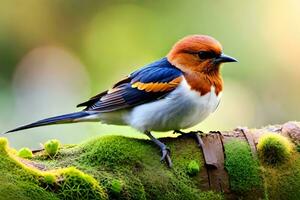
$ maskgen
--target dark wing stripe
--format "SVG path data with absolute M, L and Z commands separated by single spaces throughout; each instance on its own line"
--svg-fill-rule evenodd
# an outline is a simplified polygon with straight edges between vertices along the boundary
M 91 98 L 87 101 L 84 102 L 77 105 L 76 107 L 80 107 L 87 106 L 87 107 L 92 105 L 96 103 L 99 99 L 100 98 L 105 95 L 106 95 L 108 91 L 109 90 L 105 91 Z
M 126 101 L 121 97 L 127 92 L 121 88 L 125 86 L 120 86 L 120 90 L 115 90 L 115 92 L 109 93 L 101 98 L 96 104 L 91 107 L 92 110 L 100 110 L 103 112 L 107 111 L 111 111 L 113 109 L 119 109 L 125 106 L 126 105 Z
M 112 100 L 108 102 L 102 103 L 101 102 L 101 107 L 104 107 L 102 108 L 107 107 L 108 107 L 112 105 L 116 105 L 125 103 L 124 99 L 119 99 L 115 100 Z
M 111 91 L 107 90 L 97 95 L 92 97 L 87 101 L 84 102 L 77 105 L 77 107 L 87 106 L 87 108 L 85 110 L 89 107 L 93 105 L 98 101 L 99 101 L 100 98 L 104 96 Z M 118 86 L 123 84 L 126 83 L 130 82 L 131 80 L 129 77 L 125 77 L 125 78 L 118 82 L 113 86 L 113 88 L 118 87 Z

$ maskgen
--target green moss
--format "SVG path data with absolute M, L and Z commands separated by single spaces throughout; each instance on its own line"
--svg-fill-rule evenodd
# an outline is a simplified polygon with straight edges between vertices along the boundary
M 19 175 L 21 179 L 27 180 L 34 181 L 40 177 L 42 173 L 41 173 L 37 170 L 35 170 L 31 169 L 23 164 L 19 161 L 17 156 L 13 154 L 8 146 L 8 141 L 4 138 L 0 138 L 0 168 L 2 173 L 7 175 L 11 174 L 11 170 L 17 174 L 15 175 Z
M 25 158 L 29 159 L 33 157 L 32 151 L 28 148 L 21 148 L 18 152 L 18 156 L 22 158 Z
M 296 147 L 297 152 L 300 152 L 300 145 L 299 143 Z
M 225 147 L 225 151 L 226 157 L 225 166 L 227 170 L 230 177 L 230 185 L 232 190 L 238 192 L 236 193 L 242 194 L 245 192 L 249 192 L 254 191 L 262 187 L 262 185 L 258 163 L 258 161 L 252 156 L 249 145 L 245 142 L 237 139 L 233 139 L 226 143 L 224 147 Z
M 44 188 L 40 187 L 39 182 L 41 173 L 38 172 L 27 167 L 20 163 L 12 152 L 8 145 L 7 139 L 3 138 L 0 138 L 0 175 L 1 173 L 0 180 L 0 199 L 3 200 L 11 199 L 34 200 L 44 199 L 47 200 L 58 200 L 55 194 L 45 190 Z
M 142 182 L 137 176 L 137 175 L 129 171 L 125 172 L 126 171 L 121 171 L 119 172 L 107 172 L 97 173 L 95 177 L 100 183 L 106 189 L 109 196 L 109 199 L 129 199 L 127 200 L 133 199 L 140 200 L 146 199 L 146 194 L 144 186 Z M 117 195 L 113 190 L 112 185 L 115 180 L 120 180 L 120 181 L 122 185 L 122 189 Z
M 7 150 L 7 148 L 8 142 L 6 138 L 0 138 L 0 150 L 2 154 L 6 154 Z
M 31 180 L 39 189 L 49 193 L 56 198 L 65 199 L 103 199 L 108 198 L 113 199 L 117 198 L 122 199 L 163 199 L 167 200 L 172 199 L 201 199 L 207 193 L 200 190 L 200 177 L 198 173 L 193 177 L 188 176 L 187 169 L 188 164 L 193 160 L 198 164 L 200 169 L 203 165 L 201 152 L 195 143 L 193 139 L 170 139 L 167 145 L 171 147 L 174 166 L 171 170 L 163 163 L 159 161 L 161 155 L 159 150 L 151 141 L 128 138 L 116 136 L 98 138 L 78 146 L 71 146 L 63 147 L 57 155 L 51 160 L 47 159 L 42 153 L 34 156 L 33 160 L 47 166 L 49 168 L 63 168 L 58 170 L 42 172 L 25 166 L 10 156 L 6 156 L 16 165 L 26 172 L 24 175 L 26 180 Z M 13 170 L 8 173 L 17 173 L 18 177 L 20 175 L 17 171 Z M 217 198 L 219 194 L 214 193 Z M 75 167 L 81 170 L 80 171 L 74 168 Z M 3 169 L 0 169 L 2 174 Z
M 54 174 L 52 173 L 46 173 L 44 174 L 44 178 L 43 182 L 47 185 L 51 186 L 55 184 L 56 182 L 56 178 Z
M 67 161 L 93 175 L 108 192 L 110 198 L 114 198 L 114 194 L 111 191 L 111 184 L 114 179 L 121 180 L 122 184 L 122 189 L 119 195 L 120 199 L 200 199 L 201 190 L 200 177 L 199 173 L 192 177 L 188 175 L 187 165 L 193 160 L 199 165 L 199 169 L 203 168 L 203 163 L 201 151 L 197 146 L 194 140 L 189 138 L 181 139 L 173 139 L 169 138 L 167 142 L 162 140 L 170 147 L 172 154 L 172 159 L 174 164 L 172 169 L 168 168 L 165 163 L 160 163 L 160 151 L 151 141 L 117 136 L 106 136 L 89 141 L 80 145 L 80 150 L 72 151 L 68 150 L 69 154 L 64 157 L 72 157 L 76 160 Z M 63 163 L 65 166 L 65 161 L 61 160 L 58 164 Z M 64 155 L 65 151 L 63 149 L 60 155 Z
M 58 140 L 54 139 L 47 141 L 44 145 L 45 150 L 48 156 L 49 155 L 50 157 L 54 157 L 58 152 L 60 146 L 60 142 Z
M 200 200 L 224 200 L 224 197 L 220 194 L 216 193 L 212 191 L 207 191 L 209 192 L 202 192 L 200 195 Z
M 143 183 L 146 194 L 146 199 L 201 199 L 201 195 L 203 192 L 199 189 L 201 188 L 200 183 L 201 178 L 199 174 L 195 175 L 194 177 L 190 177 L 187 172 L 187 167 L 191 160 L 195 160 L 199 165 L 200 169 L 203 167 L 203 163 L 201 151 L 198 147 L 195 142 L 192 138 L 178 138 L 174 139 L 168 139 L 168 141 L 161 140 L 164 142 L 170 147 L 171 151 L 171 155 L 173 163 L 173 169 L 168 169 L 165 164 L 153 165 L 147 164 L 144 171 L 143 169 L 139 174 L 142 183 Z M 156 163 L 160 156 L 159 152 L 157 156 L 148 160 L 153 160 L 152 162 Z M 148 151 L 144 156 L 149 155 Z M 158 151 L 156 147 L 153 151 Z
M 0 171 L 3 176 L 1 176 L 2 181 L 0 183 L 0 191 L 6 192 L 5 199 L 17 199 L 14 197 L 20 196 L 20 199 L 42 199 L 58 199 L 56 198 L 65 199 L 107 199 L 107 195 L 104 190 L 94 178 L 74 168 L 75 167 L 66 168 L 54 171 L 44 172 L 38 170 L 27 166 L 23 164 L 12 154 L 11 154 L 7 144 L 7 140 L 0 138 Z M 13 184 L 15 189 L 12 194 L 6 186 L 11 184 Z M 32 189 L 32 191 L 26 191 L 26 188 Z
M 187 169 L 187 171 L 189 175 L 194 176 L 198 173 L 199 173 L 200 169 L 200 167 L 198 163 L 194 160 L 193 160 L 188 164 Z
M 293 153 L 289 160 L 284 163 L 280 165 L 275 166 L 269 165 L 264 165 L 264 175 L 269 199 L 275 200 L 279 200 L 283 199 L 288 200 L 292 200 L 299 199 L 300 195 L 300 156 L 297 152 Z
M 201 151 L 197 146 L 194 140 L 189 138 L 174 138 L 160 139 L 171 149 L 173 166 L 170 170 L 165 164 L 159 161 L 161 155 L 159 150 L 151 141 L 115 136 L 108 136 L 94 139 L 80 145 L 62 146 L 58 154 L 51 160 L 46 158 L 42 153 L 34 156 L 32 160 L 47 166 L 51 171 L 42 172 L 23 165 L 7 146 L 7 140 L 0 138 L 0 194 L 4 193 L 0 198 L 5 199 L 47 199 L 115 199 L 132 200 L 154 199 L 171 200 L 175 199 L 216 200 L 225 198 L 220 194 L 212 191 L 205 192 L 201 190 L 203 181 L 199 172 L 203 169 L 204 162 Z M 270 165 L 263 161 L 260 168 L 257 158 L 253 158 L 248 143 L 235 139 L 225 144 L 225 166 L 230 178 L 231 189 L 235 191 L 241 199 L 257 199 L 262 198 L 295 200 L 300 196 L 300 153 L 291 150 L 287 160 L 279 165 Z M 263 189 L 265 189 L 265 196 L 263 196 Z M 261 175 L 264 179 L 263 184 Z
M 59 188 L 57 192 L 59 198 L 68 200 L 77 199 L 79 200 L 84 199 L 93 199 L 98 200 L 107 199 L 107 195 L 103 189 L 103 188 L 99 186 L 98 182 L 95 179 L 88 175 L 73 167 L 71 167 L 59 171 L 59 172 L 61 179 L 58 184 Z
M 19 180 L 17 176 L 12 176 L 14 177 L 3 175 L 1 175 L 0 180 L 0 200 L 18 200 L 16 199 L 25 200 L 42 200 L 40 199 L 47 200 L 59 200 L 59 198 L 54 194 L 45 190 L 45 189 L 40 187 L 36 184 L 29 181 L 23 180 Z M 16 178 L 13 181 L 12 178 Z
M 117 196 L 119 196 L 121 191 L 122 191 L 122 186 L 123 188 L 121 181 L 120 181 L 116 179 L 114 179 L 111 184 L 111 185 L 110 189 L 113 194 Z
M 257 147 L 258 152 L 260 157 L 262 161 L 268 164 L 275 165 L 279 164 L 289 159 L 291 152 L 292 149 L 291 144 L 287 138 L 278 134 L 271 133 L 267 133 L 262 136 L 259 140 Z
M 146 151 L 151 151 L 148 144 L 147 146 L 143 140 L 140 141 L 136 139 L 117 136 L 107 136 L 100 139 L 99 138 L 95 139 L 83 144 L 82 148 L 84 152 L 80 157 L 79 161 L 80 160 L 85 163 L 92 166 L 97 166 L 102 165 L 110 168 L 114 168 L 118 166 L 137 163 L 141 161 L 142 155 L 146 154 Z
M 16 149 L 12 148 L 9 149 L 11 154 L 16 155 L 18 155 L 18 151 Z

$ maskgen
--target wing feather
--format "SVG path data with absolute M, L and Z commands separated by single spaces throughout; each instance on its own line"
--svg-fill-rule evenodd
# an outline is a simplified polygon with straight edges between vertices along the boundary
M 145 103 L 153 101 L 159 99 L 163 97 L 175 89 L 179 85 L 183 78 L 183 75 L 181 71 L 169 63 L 166 58 L 164 58 L 134 72 L 124 79 L 119 82 L 113 86 L 113 88 L 93 97 L 89 100 L 79 105 L 80 106 L 86 106 L 85 110 L 103 112 L 109 112 L 122 109 L 128 108 Z

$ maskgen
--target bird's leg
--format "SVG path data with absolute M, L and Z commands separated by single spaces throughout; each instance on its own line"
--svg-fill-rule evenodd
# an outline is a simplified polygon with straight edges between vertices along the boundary
M 200 135 L 204 133 L 201 131 L 191 131 L 187 133 L 184 132 L 179 130 L 174 130 L 173 134 L 178 133 L 182 135 L 185 135 L 190 136 L 196 139 L 197 144 L 199 148 L 202 148 L 204 144 L 203 143 L 202 139 L 201 139 Z
M 165 160 L 168 166 L 168 167 L 172 167 L 172 162 L 170 156 L 170 149 L 163 143 L 154 137 L 151 133 L 152 132 L 146 131 L 145 130 L 145 134 L 158 146 L 159 146 L 160 149 L 162 154 L 161 161 Z

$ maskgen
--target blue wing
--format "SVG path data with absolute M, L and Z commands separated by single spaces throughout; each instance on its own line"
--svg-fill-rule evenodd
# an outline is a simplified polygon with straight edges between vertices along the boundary
M 108 112 L 131 107 L 156 100 L 163 97 L 168 94 L 176 88 L 180 83 L 182 81 L 183 75 L 182 71 L 172 65 L 168 62 L 167 58 L 163 58 L 140 69 L 134 72 L 124 79 L 114 85 L 112 89 L 108 90 L 97 95 L 93 97 L 89 100 L 85 102 L 78 105 L 79 106 L 86 106 L 85 110 L 91 111 Z

